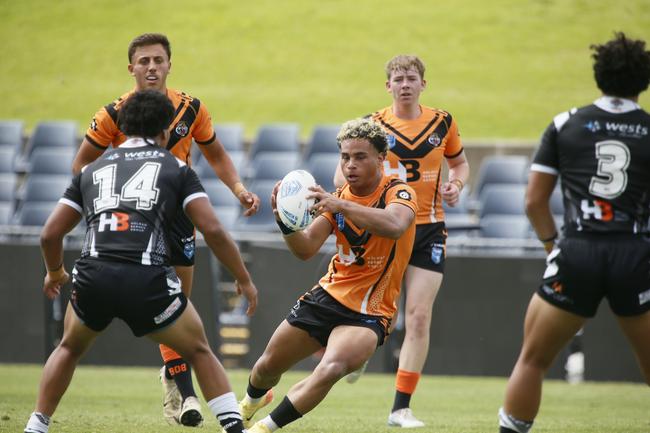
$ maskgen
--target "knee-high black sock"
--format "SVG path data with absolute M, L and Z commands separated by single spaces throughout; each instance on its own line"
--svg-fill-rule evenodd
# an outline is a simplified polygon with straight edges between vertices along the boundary
M 289 399 L 285 396 L 281 403 L 270 413 L 270 417 L 277 426 L 281 428 L 290 423 L 298 419 L 303 416 L 295 408 Z
M 197 397 L 193 386 L 191 368 L 189 364 L 182 359 L 176 359 L 165 363 L 166 376 L 173 378 L 177 386 L 182 397 L 183 401 L 188 397 L 192 396 Z

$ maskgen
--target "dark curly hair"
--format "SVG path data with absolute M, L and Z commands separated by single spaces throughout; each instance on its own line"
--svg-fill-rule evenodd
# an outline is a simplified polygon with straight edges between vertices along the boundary
M 591 44 L 590 48 L 595 52 L 591 55 L 595 61 L 593 66 L 595 79 L 599 89 L 606 95 L 622 97 L 635 97 L 648 88 L 650 80 L 650 51 L 645 50 L 645 41 L 629 39 L 623 32 L 615 32 L 615 38 L 601 45 Z
M 174 115 L 174 108 L 168 97 L 154 90 L 142 90 L 134 93 L 128 98 L 118 112 L 118 126 L 125 135 L 146 138 L 152 138 L 156 137 L 169 127 Z

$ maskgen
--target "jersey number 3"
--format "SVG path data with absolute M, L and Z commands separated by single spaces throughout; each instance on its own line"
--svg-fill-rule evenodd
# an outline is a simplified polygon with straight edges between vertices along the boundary
M 589 187 L 589 192 L 593 195 L 607 199 L 614 199 L 623 193 L 626 189 L 628 178 L 626 171 L 630 162 L 630 150 L 625 144 L 619 141 L 611 140 L 607 140 L 595 143 L 596 157 L 598 161 L 597 175 L 592 177 Z
M 147 162 L 142 165 L 138 171 L 126 181 L 122 187 L 119 196 L 115 191 L 116 164 L 111 164 L 93 172 L 93 184 L 99 185 L 98 197 L 93 200 L 95 214 L 99 213 L 106 210 L 118 207 L 120 201 L 135 201 L 137 210 L 151 210 L 153 206 L 157 201 L 159 194 L 159 190 L 156 185 L 161 164 L 152 162 Z

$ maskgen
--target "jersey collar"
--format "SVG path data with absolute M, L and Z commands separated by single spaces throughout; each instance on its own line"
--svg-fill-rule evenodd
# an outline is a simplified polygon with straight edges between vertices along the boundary
M 623 98 L 604 95 L 596 100 L 594 103 L 597 107 L 605 111 L 612 113 L 625 113 L 636 110 L 641 109 L 641 106 L 637 103 L 631 100 Z
M 125 142 L 120 145 L 120 147 L 125 148 L 134 148 L 148 146 L 152 145 L 151 143 L 140 137 L 129 137 Z

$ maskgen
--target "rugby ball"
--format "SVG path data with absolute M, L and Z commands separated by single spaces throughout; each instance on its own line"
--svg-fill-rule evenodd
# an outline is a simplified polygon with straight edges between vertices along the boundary
M 296 170 L 289 172 L 282 180 L 276 198 L 276 204 L 279 216 L 284 225 L 295 231 L 300 231 L 305 229 L 311 222 L 313 217 L 308 209 L 316 203 L 314 199 L 307 199 L 306 196 L 312 193 L 308 188 L 316 185 L 314 177 L 308 172 L 304 170 Z

